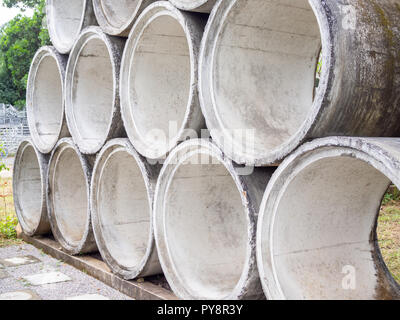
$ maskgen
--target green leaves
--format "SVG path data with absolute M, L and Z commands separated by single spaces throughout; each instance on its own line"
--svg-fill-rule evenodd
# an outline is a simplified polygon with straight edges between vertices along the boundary
M 16 238 L 17 234 L 15 228 L 18 223 L 17 217 L 14 215 L 9 215 L 4 218 L 5 219 L 0 220 L 0 236 L 2 236 L 7 239 L 11 239 Z
M 42 0 L 3 0 L 4 7 L 5 6 L 11 8 L 11 7 L 15 7 L 23 9 L 26 8 L 34 8 L 39 6 L 42 2 Z
M 45 0 L 25 0 L 21 1 L 13 0 L 2 1 L 8 7 L 26 7 L 36 8 L 32 17 L 27 17 L 19 15 L 1 27 L 0 32 L 0 103 L 11 104 L 22 109 L 25 105 L 25 97 L 27 78 L 31 62 L 35 53 L 41 46 L 50 44 L 48 32 L 44 26 L 45 12 Z

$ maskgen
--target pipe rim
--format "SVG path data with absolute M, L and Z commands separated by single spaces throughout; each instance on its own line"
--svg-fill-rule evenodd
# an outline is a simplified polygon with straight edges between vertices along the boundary
M 102 4 L 102 0 L 93 0 L 93 4 L 95 15 L 100 26 L 104 32 L 110 35 L 116 36 L 121 35 L 128 31 L 133 24 L 135 19 L 139 12 L 143 3 L 143 0 L 136 0 L 137 4 L 135 9 L 129 19 L 124 23 L 120 26 L 113 24 L 111 20 L 104 11 L 103 5 Z
M 192 116 L 195 112 L 195 99 L 197 87 L 196 83 L 197 65 L 197 59 L 194 51 L 195 46 L 194 41 L 190 35 L 190 30 L 189 26 L 186 22 L 186 17 L 182 12 L 167 1 L 158 1 L 146 7 L 137 19 L 129 35 L 123 54 L 121 65 L 120 87 L 121 110 L 121 114 L 125 129 L 129 139 L 136 150 L 142 155 L 150 159 L 157 159 L 165 157 L 179 142 L 185 135 L 186 130 L 192 128 L 195 121 Z M 162 16 L 169 16 L 175 19 L 181 26 L 184 31 L 189 49 L 190 63 L 190 77 L 189 94 L 184 117 L 177 134 L 173 139 L 169 139 L 168 144 L 163 150 L 157 152 L 158 148 L 145 142 L 141 137 L 142 135 L 137 128 L 134 114 L 132 111 L 133 107 L 131 101 L 130 86 L 131 71 L 136 49 L 146 28 L 156 19 Z
M 252 257 L 255 253 L 251 245 L 252 237 L 255 233 L 255 227 L 251 222 L 252 208 L 241 177 L 236 174 L 232 161 L 226 158 L 222 152 L 217 146 L 212 143 L 202 139 L 192 139 L 181 144 L 172 151 L 166 160 L 164 165 L 161 170 L 156 188 L 154 202 L 154 227 L 155 239 L 160 263 L 165 276 L 174 293 L 186 300 L 197 299 L 207 299 L 207 297 L 198 297 L 186 284 L 184 280 L 180 278 L 175 264 L 170 257 L 170 251 L 168 246 L 165 231 L 164 202 L 166 191 L 174 175 L 182 163 L 186 160 L 199 153 L 198 149 L 206 154 L 215 158 L 228 170 L 240 194 L 247 223 L 248 223 L 246 241 L 247 239 L 245 261 L 240 278 L 234 288 L 228 295 L 218 298 L 222 300 L 235 300 L 239 299 L 247 293 L 243 290 L 251 280 L 251 272 L 253 265 Z M 163 251 L 159 248 L 167 248 Z M 195 148 L 193 152 L 189 150 Z
M 198 9 L 209 2 L 209 0 L 191 0 L 190 2 L 186 1 L 178 0 L 169 0 L 175 7 L 181 10 L 189 11 L 193 10 Z
M 84 157 L 79 151 L 71 138 L 61 138 L 55 147 L 50 157 L 47 174 L 47 192 L 46 190 L 47 197 L 48 219 L 54 236 L 61 245 L 64 250 L 71 255 L 75 255 L 86 251 L 86 247 L 90 246 L 90 235 L 92 228 L 90 207 L 89 203 L 90 195 L 90 182 L 91 176 L 90 171 L 84 169 L 89 167 L 87 160 Z M 87 209 L 87 218 L 85 224 L 85 229 L 81 239 L 74 244 L 69 241 L 63 234 L 60 228 L 59 228 L 57 219 L 54 208 L 54 202 L 52 189 L 58 162 L 61 155 L 65 150 L 72 150 L 75 152 L 79 159 L 85 179 L 86 187 L 86 193 L 88 202 Z
M 118 51 L 111 38 L 102 31 L 100 27 L 92 26 L 84 29 L 75 43 L 70 54 L 66 69 L 65 88 L 65 107 L 67 124 L 72 137 L 80 152 L 84 154 L 96 154 L 112 136 L 112 129 L 114 118 L 119 111 L 118 109 L 119 71 L 116 61 L 118 61 Z M 72 101 L 74 87 L 73 82 L 77 65 L 82 51 L 91 40 L 101 40 L 107 48 L 112 69 L 113 82 L 112 111 L 109 117 L 107 129 L 102 138 L 97 143 L 93 144 L 87 143 L 84 138 L 81 138 L 81 134 L 78 128 L 74 108 L 74 104 Z
M 27 97 L 26 102 L 27 118 L 32 140 L 40 152 L 46 154 L 51 152 L 58 141 L 61 138 L 63 126 L 63 122 L 65 118 L 64 81 L 66 64 L 59 53 L 58 53 L 54 47 L 46 46 L 39 49 L 36 53 L 33 59 L 28 76 L 27 85 Z M 56 62 L 59 73 L 61 86 L 62 96 L 61 98 L 62 102 L 61 109 L 62 109 L 60 121 L 57 132 L 56 139 L 51 143 L 45 143 L 38 133 L 35 123 L 35 117 L 33 101 L 33 96 L 34 92 L 36 75 L 40 67 L 41 62 L 48 57 L 53 58 Z
M 140 276 L 150 259 L 155 246 L 153 220 L 153 205 L 152 201 L 154 192 L 151 188 L 152 184 L 149 174 L 150 170 L 149 165 L 144 158 L 137 153 L 127 139 L 113 139 L 106 144 L 97 156 L 93 171 L 91 183 L 91 195 L 90 197 L 92 220 L 94 234 L 99 251 L 109 267 L 117 274 L 128 280 Z M 123 265 L 116 260 L 107 246 L 107 241 L 103 236 L 97 204 L 97 197 L 100 181 L 108 161 L 115 153 L 123 151 L 133 157 L 140 171 L 145 182 L 145 186 L 147 191 L 149 208 L 150 208 L 149 233 L 146 251 L 143 257 L 138 265 L 133 267 L 128 267 Z
M 80 18 L 80 22 L 78 31 L 73 35 L 72 39 L 69 43 L 65 44 L 65 42 L 58 36 L 57 29 L 57 23 L 53 17 L 53 3 L 57 0 L 46 0 L 46 17 L 49 34 L 51 41 L 54 46 L 60 53 L 65 54 L 69 53 L 73 47 L 75 41 L 79 36 L 79 34 L 82 29 L 84 25 L 85 17 L 88 6 L 90 0 L 83 0 L 83 8 L 82 13 Z
M 217 43 L 226 19 L 232 9 L 239 0 L 219 0 L 212 11 L 205 29 L 203 38 L 201 43 L 199 63 L 199 92 L 200 104 L 214 143 L 223 150 L 225 154 L 239 164 L 243 164 L 259 166 L 273 164 L 282 159 L 299 146 L 306 138 L 307 134 L 311 131 L 314 126 L 314 120 L 318 118 L 321 113 L 322 102 L 326 99 L 325 96 L 328 90 L 331 79 L 332 67 L 331 63 L 333 51 L 332 42 L 332 37 L 328 17 L 322 4 L 317 0 L 309 0 L 309 4 L 313 11 L 319 26 L 322 48 L 323 57 L 322 64 L 322 72 L 319 87 L 307 117 L 296 133 L 293 134 L 290 139 L 271 151 L 261 151 L 259 155 L 253 151 L 250 156 L 248 152 L 243 152 L 241 147 L 235 149 L 240 151 L 232 151 L 231 148 L 224 147 L 224 145 L 230 145 L 235 146 L 235 142 L 229 134 L 219 118 L 213 85 L 213 69 L 217 48 Z
M 286 300 L 287 298 L 284 293 L 279 280 L 274 258 L 273 237 L 273 231 L 277 208 L 280 200 L 280 196 L 285 193 L 286 188 L 295 177 L 297 173 L 301 173 L 306 168 L 319 160 L 339 155 L 359 160 L 369 165 L 377 170 L 398 186 L 400 186 L 400 179 L 396 173 L 400 166 L 400 162 L 378 145 L 376 139 L 371 138 L 337 137 L 329 137 L 319 139 L 306 143 L 285 159 L 272 176 L 270 181 L 267 186 L 261 205 L 257 225 L 257 263 L 263 290 L 268 300 Z M 370 153 L 371 148 L 377 150 L 379 157 Z M 307 161 L 303 164 L 300 164 L 300 160 Z M 395 281 L 389 277 L 388 281 Z M 265 241 L 265 246 L 261 243 Z
M 26 149 L 31 147 L 34 151 L 36 155 L 39 166 L 40 173 L 41 179 L 41 200 L 40 219 L 37 225 L 32 228 L 26 223 L 23 215 L 19 197 L 18 192 L 14 192 L 14 205 L 17 217 L 23 231 L 26 235 L 31 236 L 37 234 L 43 224 L 49 228 L 49 224 L 47 216 L 46 195 L 46 182 L 47 168 L 42 165 L 48 161 L 43 156 L 37 149 L 29 138 L 22 141 L 19 146 L 15 156 L 13 168 L 13 180 L 12 182 L 13 190 L 17 190 L 18 177 L 20 173 L 21 167 L 19 164 Z

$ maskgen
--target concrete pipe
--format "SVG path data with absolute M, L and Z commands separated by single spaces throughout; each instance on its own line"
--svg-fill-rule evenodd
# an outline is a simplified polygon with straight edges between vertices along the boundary
M 400 136 L 398 121 L 400 115 L 399 83 L 400 79 L 400 33 L 398 27 L 400 23 L 400 14 L 397 3 L 390 0 L 375 1 L 297 0 L 274 1 L 270 0 L 222 0 L 217 2 L 208 22 L 202 44 L 200 62 L 200 99 L 207 124 L 215 141 L 229 157 L 241 164 L 267 165 L 280 161 L 304 141 L 313 138 L 335 135 L 356 136 Z M 322 64 L 321 76 L 316 77 L 317 61 Z
M 91 207 L 93 227 L 97 245 L 104 260 L 114 273 L 125 279 L 131 279 L 158 274 L 162 273 L 155 246 L 152 219 L 154 190 L 160 167 L 149 165 L 134 149 L 128 139 L 114 139 L 107 143 L 98 156 L 94 168 L 91 187 Z
M 265 187 L 274 169 L 270 168 L 258 168 L 250 175 L 239 175 L 240 169 L 233 165 L 216 146 L 205 140 L 194 139 L 183 143 L 173 150 L 162 168 L 156 189 L 155 202 L 155 237 L 161 265 L 168 282 L 176 295 L 184 299 L 260 299 L 264 297 L 262 292 L 256 264 L 255 250 L 256 218 Z
M 147 7 L 140 16 L 131 31 L 123 56 L 121 70 L 121 110 L 122 116 L 128 136 L 137 151 L 145 157 L 152 159 L 162 158 L 181 141 L 190 136 L 198 135 L 200 130 L 205 125 L 198 99 L 197 80 L 198 51 L 205 21 L 204 17 L 182 12 L 175 8 L 168 1 L 159 1 Z
M 30 69 L 27 84 L 27 89 L 26 106 L 28 122 L 32 140 L 40 152 L 45 153 L 50 153 L 59 139 L 68 136 L 69 134 L 65 118 L 63 89 L 64 85 L 65 70 L 67 62 L 67 57 L 60 54 L 52 47 L 42 47 L 37 52 L 33 59 Z
M 59 141 L 51 154 L 48 171 L 47 194 L 47 202 L 49 218 L 53 235 L 67 253 L 74 255 L 82 253 L 92 252 L 97 250 L 92 228 L 89 200 L 90 184 L 93 161 L 92 157 L 86 157 L 81 154 L 71 138 L 64 138 Z
M 207 13 L 211 12 L 211 11 L 217 0 L 170 0 L 171 3 L 178 8 L 182 10 L 200 12 Z
M 119 1 L 111 0 L 93 0 L 94 11 L 98 22 L 104 32 L 111 35 L 127 37 L 135 20 L 144 8 L 156 0 L 117 0 Z
M 111 37 L 103 33 L 99 27 L 89 27 L 84 30 L 72 49 L 69 59 L 66 72 L 66 83 L 65 96 L 67 122 L 71 134 L 80 151 L 84 154 L 96 154 L 108 140 L 124 135 L 123 125 L 121 120 L 119 100 L 119 81 L 120 61 L 125 41 L 121 38 Z
M 46 9 L 47 25 L 51 41 L 54 46 L 60 53 L 65 54 L 70 52 L 81 31 L 86 27 L 92 25 L 97 25 L 96 19 L 93 11 L 92 0 L 76 0 L 72 1 L 58 0 L 46 0 Z
M 400 187 L 400 139 L 331 137 L 316 140 L 303 146 L 285 160 L 272 177 L 268 186 L 261 206 L 257 234 L 257 258 L 261 279 L 266 296 L 272 299 L 400 299 L 400 287 L 391 276 L 382 258 L 377 240 L 376 227 L 382 199 L 391 181 Z
M 46 176 L 49 157 L 40 153 L 35 147 L 30 139 L 21 142 L 15 156 L 13 174 L 13 187 L 14 205 L 18 220 L 24 233 L 29 236 L 44 234 L 50 232 L 50 226 L 47 215 L 46 194 Z

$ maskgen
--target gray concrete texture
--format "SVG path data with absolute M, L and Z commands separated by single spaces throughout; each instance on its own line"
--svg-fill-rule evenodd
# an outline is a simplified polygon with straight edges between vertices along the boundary
M 46 194 L 47 172 L 49 156 L 42 154 L 35 147 L 30 139 L 22 142 L 19 147 L 15 156 L 13 168 L 13 193 L 15 210 L 20 224 L 24 233 L 30 236 L 37 234 L 44 234 L 50 232 L 50 226 L 47 214 Z
M 36 259 L 35 263 L 21 264 L 13 266 L 6 266 L 0 270 L 7 274 L 3 279 L 0 275 L 0 300 L 74 300 L 81 299 L 90 300 L 97 299 L 120 300 L 132 300 L 129 297 L 115 290 L 110 287 L 67 264 L 62 261 L 55 259 L 45 254 L 31 245 L 25 244 L 22 245 L 0 248 L 0 260 L 9 259 L 14 260 L 18 257 L 21 261 L 26 256 L 30 256 Z
M 173 5 L 182 10 L 199 12 L 206 13 L 210 13 L 212 9 L 217 1 L 218 0 L 169 0 Z
M 120 85 L 121 107 L 122 117 L 127 134 L 135 148 L 141 154 L 150 159 L 164 158 L 177 144 L 187 138 L 189 130 L 199 136 L 201 130 L 205 125 L 198 98 L 197 76 L 198 56 L 201 39 L 206 21 L 204 17 L 180 11 L 166 1 L 159 1 L 147 7 L 140 16 L 133 27 L 128 39 L 122 59 Z M 171 124 L 176 125 L 176 132 L 171 130 Z
M 376 138 L 329 137 L 315 140 L 302 146 L 282 163 L 273 176 L 266 190 L 259 214 L 257 241 L 257 255 L 260 274 L 266 296 L 270 299 L 400 299 L 400 286 L 392 277 L 385 264 L 381 255 L 376 232 L 377 220 L 380 210 L 382 198 L 391 182 L 400 188 L 400 139 Z
M 195 139 L 183 143 L 173 150 L 162 168 L 156 189 L 154 215 L 155 235 L 159 257 L 165 276 L 176 295 L 184 299 L 263 299 L 263 295 L 256 265 L 255 247 L 256 222 L 260 203 L 267 183 L 274 170 L 273 168 L 258 168 L 250 175 L 240 175 L 235 166 L 215 145 L 205 140 Z
M 69 138 L 63 138 L 57 144 L 52 153 L 49 161 L 47 183 L 47 201 L 48 215 L 53 235 L 61 245 L 65 251 L 72 255 L 97 251 L 97 247 L 93 233 L 89 199 L 90 187 L 90 183 L 94 158 L 89 156 L 82 155 L 73 141 Z
M 96 18 L 94 14 L 92 0 L 76 0 L 72 1 L 56 0 L 46 0 L 46 9 L 47 25 L 51 41 L 55 48 L 62 54 L 68 54 L 71 50 L 80 33 L 86 26 L 97 25 Z
M 117 1 L 113 0 L 93 0 L 93 8 L 99 25 L 105 33 L 115 36 L 122 36 L 127 37 L 133 24 L 142 11 L 151 3 L 155 2 L 155 0 L 119 0 Z
M 145 159 L 138 154 L 130 143 L 128 139 L 113 139 L 106 145 L 97 157 L 93 172 L 91 184 L 91 209 L 93 228 L 97 244 L 101 255 L 113 272 L 128 280 L 134 278 L 154 275 L 162 273 L 155 245 L 153 226 L 153 204 L 154 190 L 161 166 L 150 166 Z
M 216 143 L 236 162 L 259 165 L 269 165 L 281 160 L 306 140 L 332 135 L 396 137 L 400 135 L 398 120 L 400 116 L 399 84 L 400 80 L 400 33 L 398 27 L 400 23 L 399 5 L 397 1 L 385 0 L 380 1 L 292 0 L 273 1 L 257 0 L 220 0 L 216 5 L 210 16 L 203 39 L 200 57 L 200 99 L 207 124 Z M 234 129 L 245 130 L 255 130 L 252 141 L 235 139 Z M 316 65 L 322 47 L 322 71 L 319 86 L 315 88 Z
M 400 7 L 396 1 L 319 0 L 191 0 L 158 1 L 149 5 L 144 1 L 94 1 L 101 28 L 95 25 L 92 1 L 47 1 L 47 8 L 50 34 L 55 47 L 62 53 L 71 51 L 65 73 L 64 98 L 67 123 L 72 139 L 61 139 L 53 149 L 47 177 L 42 177 L 42 156 L 32 144 L 20 147 L 27 152 L 17 153 L 14 189 L 18 197 L 19 216 L 36 222 L 22 228 L 32 233 L 44 231 L 36 225 L 43 219 L 43 183 L 47 183 L 47 203 L 53 233 L 66 251 L 73 254 L 96 250 L 96 239 L 103 258 L 114 272 L 126 279 L 160 272 L 160 265 L 173 291 L 183 299 L 258 299 L 266 296 L 271 299 L 365 298 L 370 299 L 398 298 L 400 292 L 382 260 L 376 240 L 376 218 L 383 192 L 391 180 L 399 186 L 399 148 L 397 139 L 331 138 L 315 141 L 294 151 L 306 141 L 327 136 L 363 136 L 394 137 L 400 135 L 400 29 Z M 40 84 L 32 94 L 45 110 L 61 110 L 57 93 L 62 89 L 54 80 L 51 96 L 42 96 Z M 44 72 L 57 79 L 57 55 L 50 54 L 36 67 L 37 82 L 47 82 L 40 74 Z M 358 270 L 356 290 L 343 289 L 341 268 L 349 266 Z M 196 132 L 205 127 L 204 119 L 214 141 L 194 140 L 182 143 L 189 129 Z M 141 156 L 154 160 L 167 156 L 153 196 L 153 190 L 158 168 L 151 168 Z M 152 128 L 167 134 L 171 121 L 177 124 L 178 132 L 163 145 L 158 135 L 152 135 Z M 255 139 L 241 141 L 234 136 L 235 130 L 251 131 Z M 43 117 L 29 124 L 48 133 L 47 119 Z M 318 87 L 314 76 L 320 52 L 322 56 L 322 69 Z M 242 175 L 240 164 L 256 164 L 253 174 Z M 191 161 L 203 157 L 213 160 L 202 164 Z M 273 174 L 272 164 L 278 164 L 289 155 Z M 95 174 L 92 179 L 92 167 L 97 153 Z M 106 34 L 128 35 L 127 39 Z
M 65 70 L 67 62 L 67 56 L 59 54 L 54 47 L 42 47 L 37 52 L 32 62 L 27 83 L 26 108 L 31 137 L 35 145 L 41 153 L 50 153 L 60 138 L 69 136 L 65 115 L 64 100 L 64 88 Z

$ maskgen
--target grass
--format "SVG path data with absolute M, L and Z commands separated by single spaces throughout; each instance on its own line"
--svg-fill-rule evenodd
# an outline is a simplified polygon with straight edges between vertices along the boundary
M 391 185 L 384 197 L 378 222 L 378 228 L 377 232 L 382 255 L 395 280 L 400 284 L 400 190 Z M 0 247 L 3 247 L 22 243 L 22 241 L 16 238 L 16 233 L 15 228 L 18 222 L 16 216 L 13 203 L 12 182 L 12 178 L 0 178 Z
M 395 280 L 400 284 L 400 192 L 395 186 L 391 186 L 385 195 L 383 200 L 378 223 L 378 228 L 377 230 L 379 243 L 382 255 Z
M 22 243 L 21 239 L 17 239 L 16 231 L 15 228 L 18 222 L 15 212 L 13 201 L 12 184 L 12 178 L 0 178 L 0 247 L 3 247 Z

